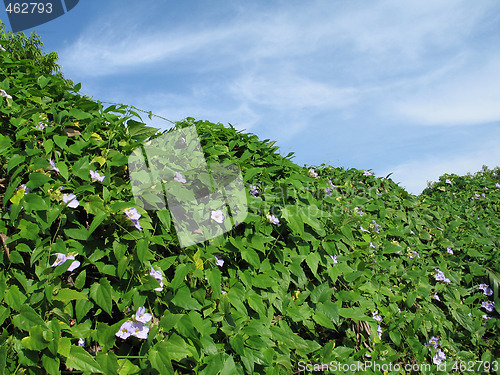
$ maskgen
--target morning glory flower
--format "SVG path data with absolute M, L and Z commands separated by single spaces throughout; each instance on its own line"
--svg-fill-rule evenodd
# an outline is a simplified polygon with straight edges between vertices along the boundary
M 143 307 L 139 307 L 135 315 L 135 320 L 138 322 L 145 324 L 151 320 L 152 318 L 152 314 L 146 312 L 146 310 L 144 306 Z
M 250 190 L 250 194 L 253 194 L 251 195 L 256 196 L 258 193 L 257 186 L 253 185 L 251 185 L 249 186 Z
M 360 225 L 360 230 L 364 232 L 370 233 L 370 231 L 366 229 L 361 226 Z
M 1 45 L 0 46 L 0 50 L 4 52 L 7 50 Z
M 132 322 L 131 327 L 131 335 L 141 339 L 147 339 L 147 336 L 149 331 L 149 327 L 139 322 Z
M 186 179 L 178 172 L 177 172 L 175 177 L 174 178 L 175 181 L 182 183 L 186 183 Z
M 328 180 L 328 184 L 329 184 L 331 188 L 336 188 L 337 186 L 333 184 L 331 180 Z
M 211 219 L 215 221 L 220 224 L 223 223 L 224 219 L 224 214 L 223 216 L 222 210 L 214 210 L 216 211 L 212 211 L 211 215 Z
M 377 247 L 372 243 L 374 242 L 370 241 L 370 247 L 376 249 Z
M 380 322 L 382 322 L 383 318 L 379 315 L 378 311 L 376 311 L 372 313 L 373 318 L 377 321 Z
M 363 175 L 365 176 L 369 176 L 373 175 L 373 173 L 369 171 L 364 171 Z
M 331 258 L 334 264 L 337 264 L 338 263 L 337 259 L 337 255 L 330 255 Z
M 500 183 L 497 183 L 495 184 L 496 188 L 500 189 Z
M 223 290 L 221 290 L 221 294 L 225 295 L 226 293 L 227 295 L 227 292 Z
M 73 208 L 77 208 L 79 205 L 79 203 L 77 199 L 75 194 L 63 194 L 63 196 L 62 198 L 64 203 L 66 203 L 68 207 Z
M 433 298 L 439 301 L 441 301 L 439 295 L 436 293 L 435 292 Z
M 412 255 L 409 255 L 410 259 L 411 259 L 418 258 L 416 259 L 420 258 L 420 255 L 418 254 L 419 253 L 413 250 L 411 250 Z
M 448 284 L 452 281 L 451 280 L 445 277 L 444 273 L 440 270 L 436 268 L 435 271 L 438 273 L 435 275 L 435 279 L 438 281 L 443 281 Z
M 267 217 L 268 221 L 273 224 L 276 225 L 278 225 L 280 223 L 279 219 L 274 216 L 275 215 L 269 215 L 268 213 Z
M 56 254 L 56 258 L 54 262 L 51 266 L 52 267 L 56 267 L 63 264 L 68 260 L 74 260 L 68 269 L 68 271 L 72 272 L 75 269 L 79 267 L 81 263 L 78 261 L 76 261 L 74 256 L 72 255 L 67 255 L 60 253 L 54 253 L 55 256 Z
M 323 190 L 325 191 L 325 196 L 330 196 L 332 192 L 332 189 L 331 188 L 327 188 Z
M 94 171 L 90 170 L 90 174 L 92 181 L 92 182 L 99 181 L 97 182 L 102 182 L 104 180 L 105 176 L 101 176 L 97 171 Z
M 154 289 L 156 291 L 162 291 L 163 289 L 164 284 L 163 281 L 163 276 L 161 272 L 154 269 L 153 266 L 151 266 L 150 275 L 151 276 L 159 281 L 160 286 Z
M 9 99 L 12 99 L 12 96 L 6 93 L 8 92 L 4 91 L 6 90 L 0 89 L 0 96 L 2 96 Z
M 215 255 L 213 256 L 215 257 L 217 266 L 222 267 L 224 263 L 224 260 L 220 259 Z
M 380 339 L 382 339 L 382 335 L 383 331 L 380 325 L 377 326 L 377 330 L 379 338 Z
M 44 130 L 47 126 L 45 123 L 41 122 L 39 122 L 38 125 L 35 126 L 36 128 L 40 130 Z
M 55 163 L 51 158 L 49 161 L 49 165 L 50 164 L 52 170 L 57 171 L 55 172 L 60 172 Z
M 376 233 L 380 233 L 380 228 L 381 226 L 377 224 L 375 220 L 372 220 L 372 221 L 374 225 L 374 230 Z
M 311 168 L 308 172 L 309 172 L 309 176 L 314 178 L 318 178 L 319 177 L 317 172 L 315 172 L 315 170 Z
M 434 336 L 432 336 L 429 341 L 428 343 L 424 344 L 424 346 L 429 347 L 427 346 L 432 345 L 436 350 L 439 346 L 439 344 L 438 342 L 439 338 Z
M 446 359 L 446 357 L 444 353 L 441 349 L 438 349 L 436 354 L 433 358 L 433 363 L 437 365 L 441 365 L 442 361 Z
M 450 179 L 446 179 L 445 183 L 450 184 L 451 184 L 451 180 Z
M 494 302 L 486 301 L 481 304 L 481 307 L 485 308 L 487 311 L 492 312 L 495 306 L 495 304 Z
M 486 319 L 492 319 L 492 318 L 485 314 L 481 316 L 483 317 L 481 318 Z
M 20 185 L 19 185 L 17 189 L 16 190 L 16 191 L 23 190 L 23 195 L 24 195 L 30 192 L 32 190 L 25 185 L 26 184 L 22 184 Z
M 480 284 L 479 287 L 479 289 L 483 290 L 483 294 L 487 296 L 491 296 L 493 294 L 493 290 L 486 284 Z
M 447 251 L 448 253 L 453 255 L 454 253 L 452 249 L 451 248 L 447 248 Z
M 137 210 L 137 209 L 132 207 L 132 208 L 123 211 L 130 220 L 131 218 L 131 220 L 134 225 L 138 230 L 142 230 L 141 225 L 140 227 L 139 219 L 141 216 L 141 215 Z
M 124 340 L 131 336 L 134 331 L 134 329 L 133 322 L 129 321 L 125 321 L 127 322 L 123 323 L 119 330 L 115 335 L 120 338 L 124 339 Z
M 84 347 L 85 345 L 85 340 L 83 338 L 79 338 L 78 342 L 78 346 L 80 346 Z

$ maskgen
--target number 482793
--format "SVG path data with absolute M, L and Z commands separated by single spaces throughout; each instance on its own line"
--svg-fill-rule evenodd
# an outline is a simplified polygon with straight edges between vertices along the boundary
M 40 13 L 38 14 L 47 13 L 52 13 L 52 3 L 46 3 L 48 4 L 33 2 L 28 3 L 9 3 L 6 8 L 7 13 L 23 14 L 27 14 Z

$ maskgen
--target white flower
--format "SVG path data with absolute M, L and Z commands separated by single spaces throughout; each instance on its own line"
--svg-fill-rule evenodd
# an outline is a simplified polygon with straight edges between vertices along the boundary
M 382 318 L 378 313 L 378 311 L 376 311 L 372 313 L 373 318 L 377 321 L 380 322 L 382 322 L 383 319 Z
M 47 126 L 45 123 L 41 122 L 39 122 L 38 125 L 35 126 L 36 128 L 40 130 L 44 130 Z
M 216 256 L 214 254 L 214 258 L 215 256 L 217 266 L 222 267 L 224 263 L 224 260 L 220 259 Z
M 214 210 L 216 211 L 212 211 L 211 215 L 211 219 L 215 221 L 220 224 L 223 223 L 224 220 L 224 216 L 221 210 Z
M 138 220 L 141 216 L 140 212 L 139 214 L 136 208 L 131 208 L 127 210 L 125 210 L 123 211 L 129 219 L 134 220 Z
M 318 175 L 317 171 L 316 173 L 315 170 L 311 168 L 308 172 L 309 172 L 309 176 L 315 178 L 319 178 Z
M 131 325 L 130 329 L 131 331 L 131 335 L 141 339 L 147 339 L 147 336 L 149 331 L 149 327 L 139 322 L 132 322 Z
M 49 163 L 52 169 L 53 170 L 57 172 L 60 172 L 55 163 L 51 158 L 49 161 Z
M 337 255 L 332 256 L 331 254 L 330 256 L 334 264 L 337 264 L 338 263 L 337 259 Z
M 436 292 L 433 297 L 435 299 L 439 301 L 441 301 L 439 296 Z
M 273 224 L 276 225 L 278 225 L 280 223 L 279 219 L 274 216 L 275 215 L 269 215 L 268 213 L 267 217 L 268 221 Z
M 12 99 L 12 96 L 6 93 L 8 92 L 4 91 L 6 90 L 0 89 L 0 96 L 2 96 L 9 99 Z
M 78 346 L 80 346 L 84 347 L 85 345 L 85 341 L 84 339 L 80 337 L 78 341 Z
M 152 314 L 146 312 L 145 307 L 139 307 L 135 315 L 135 320 L 138 322 L 146 324 L 148 322 L 152 319 Z
M 175 181 L 182 183 L 186 183 L 186 179 L 178 172 L 177 172 L 175 177 L 174 178 Z
M 433 363 L 437 365 L 441 365 L 442 361 L 446 359 L 446 357 L 444 353 L 441 349 L 438 349 L 436 354 L 433 358 Z
M 156 291 L 162 291 L 163 289 L 164 284 L 163 281 L 163 276 L 161 272 L 154 269 L 153 266 L 151 266 L 150 275 L 151 276 L 159 281 L 160 286 L 154 289 Z
M 71 272 L 80 266 L 80 262 L 75 260 L 75 257 L 72 255 L 67 255 L 60 253 L 56 253 L 53 255 L 56 255 L 56 259 L 52 265 L 50 266 L 52 267 L 56 267 L 63 264 L 68 260 L 74 260 L 71 264 L 67 271 Z
M 7 50 L 1 45 L 0 46 L 0 50 L 4 52 Z
M 105 176 L 101 176 L 98 172 L 90 170 L 90 175 L 93 182 L 98 181 L 98 182 L 102 182 L 104 180 Z
M 365 176 L 369 176 L 374 174 L 373 173 L 369 171 L 364 171 L 363 175 Z
M 74 194 L 63 194 L 63 202 L 67 204 L 68 207 L 72 208 L 76 208 L 80 205 L 79 204 L 78 200 L 76 200 L 76 195 Z

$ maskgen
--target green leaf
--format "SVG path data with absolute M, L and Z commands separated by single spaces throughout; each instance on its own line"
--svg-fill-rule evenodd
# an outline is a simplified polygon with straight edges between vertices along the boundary
M 115 353 L 111 352 L 109 352 L 105 353 L 101 351 L 99 352 L 98 352 L 95 359 L 99 364 L 104 374 L 117 374 L 119 368 L 118 359 Z
M 26 185 L 32 190 L 37 188 L 52 180 L 53 179 L 49 176 L 38 172 L 33 172 L 35 173 L 30 173 L 29 178 L 29 180 Z
M 51 298 L 54 300 L 59 300 L 57 301 L 67 302 L 75 300 L 87 300 L 87 297 L 83 294 L 77 291 L 71 289 L 65 288 L 64 288 L 59 290 L 59 291 L 56 295 Z
M 360 308 L 352 307 L 350 308 L 340 308 L 339 311 L 339 315 L 345 318 L 347 318 L 358 321 L 366 321 L 371 320 L 371 318 L 365 315 L 363 310 Z
M 101 367 L 97 361 L 83 348 L 79 346 L 72 346 L 70 350 L 69 356 L 67 357 L 66 366 L 82 371 L 86 371 L 94 373 L 103 373 Z
M 91 286 L 90 293 L 91 298 L 106 312 L 111 316 L 113 298 L 112 300 L 112 294 L 113 290 L 111 286 L 109 281 L 105 278 L 101 278 L 99 283 L 95 283 Z

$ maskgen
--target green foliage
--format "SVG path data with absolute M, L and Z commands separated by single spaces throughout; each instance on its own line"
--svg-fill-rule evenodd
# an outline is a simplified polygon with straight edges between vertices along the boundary
M 145 126 L 138 113 L 125 106 L 105 106 L 77 93 L 81 87 L 52 74 L 55 66 L 39 64 L 51 59 L 39 52 L 37 41 L 3 35 L 6 52 L 0 52 L 0 87 L 13 98 L 0 97 L 0 227 L 2 250 L 0 257 L 0 373 L 59 374 L 69 369 L 85 373 L 124 374 L 289 374 L 297 371 L 299 363 L 315 364 L 336 361 L 347 365 L 370 360 L 380 363 L 431 363 L 438 350 L 445 352 L 448 371 L 429 370 L 422 373 L 449 373 L 454 361 L 492 361 L 499 359 L 499 238 L 500 182 L 498 169 L 464 177 L 447 175 L 417 198 L 386 178 L 376 178 L 362 171 L 321 165 L 313 170 L 298 166 L 278 153 L 274 143 L 224 126 L 189 118 L 176 124 L 176 129 L 195 124 L 208 162 L 237 162 L 250 189 L 247 195 L 249 211 L 246 221 L 221 237 L 187 248 L 180 248 L 168 210 L 147 212 L 134 205 L 127 169 L 127 157 L 137 146 L 163 133 Z M 137 324 L 140 307 L 149 314 L 147 338 L 116 336 L 129 324 Z M 123 213 L 132 207 L 140 213 L 139 228 Z M 486 312 L 481 303 L 496 301 L 494 312 Z M 424 345 L 434 336 L 439 338 L 439 349 Z M 489 297 L 477 287 L 487 283 L 493 292 Z M 436 280 L 437 269 L 443 272 L 449 282 Z M 89 171 L 98 171 L 104 180 L 93 180 Z M 271 223 L 268 214 L 277 217 L 279 224 Z

